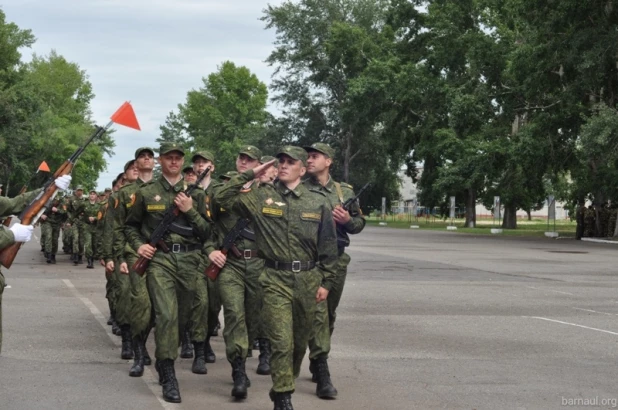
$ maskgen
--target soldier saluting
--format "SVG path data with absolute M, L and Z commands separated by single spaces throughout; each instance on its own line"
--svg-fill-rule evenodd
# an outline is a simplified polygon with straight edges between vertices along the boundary
M 275 404 L 275 410 L 292 410 L 291 395 L 295 389 L 295 378 L 299 373 L 316 313 L 316 305 L 327 298 L 337 258 L 336 231 L 330 205 L 324 195 L 318 191 L 310 190 L 300 182 L 306 171 L 307 152 L 300 147 L 286 146 L 275 155 L 279 161 L 279 180 L 273 185 L 265 185 L 257 189 L 243 189 L 243 185 L 263 175 L 275 162 L 270 161 L 234 177 L 215 194 L 215 199 L 224 207 L 232 209 L 240 215 L 253 220 L 259 257 L 264 259 L 265 267 L 260 279 L 264 294 L 263 319 L 265 323 L 264 327 L 272 348 L 271 367 L 273 385 L 270 395 Z

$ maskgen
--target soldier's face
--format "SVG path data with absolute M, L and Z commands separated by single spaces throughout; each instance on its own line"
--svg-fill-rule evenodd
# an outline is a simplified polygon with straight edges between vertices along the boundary
M 140 154 L 136 160 L 136 166 L 138 170 L 149 171 L 151 171 L 154 167 L 154 159 L 153 155 L 149 152 L 145 151 L 141 153 Z
M 159 157 L 159 162 L 161 166 L 162 173 L 168 176 L 175 177 L 179 176 L 182 167 L 184 162 L 184 157 L 181 153 L 176 151 L 171 152 L 166 154 Z
M 259 165 L 259 161 L 250 157 L 245 154 L 239 154 L 237 158 L 236 163 L 237 172 L 241 173 L 247 170 L 252 169 Z
M 96 193 L 89 193 L 89 199 L 90 201 L 94 201 L 97 200 L 98 196 Z
M 125 179 L 129 180 L 130 181 L 136 181 L 139 175 L 139 171 L 136 165 L 135 164 L 131 166 L 125 172 Z
M 83 194 L 83 191 L 82 190 L 79 190 L 75 191 L 75 193 L 77 198 L 82 198 Z
M 306 173 L 306 169 L 301 160 L 295 160 L 290 157 L 286 155 L 281 155 L 279 158 L 278 176 L 280 181 L 284 183 L 290 183 L 298 181 Z
M 320 152 L 314 151 L 308 152 L 307 167 L 307 172 L 311 175 L 319 174 L 323 172 L 329 168 L 333 160 Z
M 203 159 L 205 158 L 200 158 L 198 157 L 193 163 L 193 169 L 196 174 L 196 179 L 198 174 L 201 174 L 209 165 L 211 168 L 210 173 L 214 172 L 215 168 L 214 164 L 209 160 Z
M 188 172 L 184 174 L 184 178 L 187 183 L 192 184 L 196 182 L 197 180 L 197 175 L 193 172 Z

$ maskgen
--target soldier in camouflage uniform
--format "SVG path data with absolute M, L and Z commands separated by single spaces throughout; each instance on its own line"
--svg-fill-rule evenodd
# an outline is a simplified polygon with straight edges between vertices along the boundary
M 17 242 L 27 242 L 31 239 L 31 235 L 33 230 L 33 226 L 26 226 L 19 223 L 15 223 L 9 228 L 0 225 L 0 249 L 3 249 Z M 0 197 L 0 217 L 6 217 L 17 214 L 23 211 L 26 207 L 41 191 L 40 189 L 19 195 L 14 198 Z M 2 296 L 6 283 L 2 272 L 0 272 L 0 353 L 2 348 Z M 71 180 L 71 175 L 66 175 L 56 179 L 55 183 L 58 189 L 65 190 L 68 186 Z
M 109 197 L 110 197 L 112 190 L 111 188 L 106 188 L 103 194 L 98 202 L 99 206 L 99 210 L 97 214 L 96 235 L 96 250 L 95 259 L 99 261 L 101 266 L 105 267 L 105 262 L 102 256 L 102 241 L 104 230 L 104 220 L 107 209 Z
M 151 260 L 145 274 L 156 317 L 155 354 L 157 360 L 155 366 L 159 374 L 164 400 L 176 403 L 181 402 L 178 383 L 175 375 L 174 362 L 178 355 L 179 337 L 179 330 L 184 328 L 187 318 L 178 315 L 178 297 L 194 300 L 198 280 L 202 280 L 198 268 L 201 260 L 200 251 L 203 243 L 210 235 L 210 227 L 205 214 L 205 195 L 201 190 L 194 191 L 194 197 L 189 197 L 182 192 L 184 185 L 181 174 L 184 154 L 183 148 L 176 144 L 164 143 L 159 150 L 162 175 L 157 179 L 141 186 L 135 193 L 135 200 L 127 215 L 125 230 L 127 240 L 140 256 Z M 175 225 L 168 230 L 163 239 L 155 248 L 148 243 L 153 232 L 160 223 L 166 211 L 175 205 L 180 212 L 175 221 Z M 196 340 L 204 340 L 205 335 L 195 334 Z
M 97 217 L 100 205 L 97 201 L 98 197 L 96 190 L 92 189 L 89 192 L 88 202 L 86 202 L 81 220 L 84 228 L 83 230 L 84 240 L 84 251 L 87 262 L 87 268 L 92 269 L 94 268 L 94 255 L 96 251 L 96 231 Z
M 45 249 L 45 243 L 47 239 L 48 235 L 50 238 L 51 234 L 51 227 L 48 223 L 46 214 L 42 214 L 41 217 L 38 222 L 37 222 L 40 228 L 41 234 L 40 240 L 41 250 L 44 254 L 44 256 L 47 260 L 48 255 Z
M 70 216 L 68 212 L 70 201 L 70 196 L 64 196 L 61 201 L 61 205 L 64 211 L 65 215 L 65 221 L 62 225 L 61 230 L 62 230 L 62 234 L 63 250 L 65 254 L 72 254 L 72 228 L 71 224 L 69 220 Z
M 83 186 L 77 186 L 74 193 L 74 196 L 70 198 L 68 208 L 69 222 L 71 226 L 72 236 L 72 259 L 75 265 L 83 263 L 84 245 L 84 225 L 82 221 L 83 214 L 86 201 L 83 195 Z
M 45 252 L 47 258 L 46 262 L 52 264 L 56 264 L 56 256 L 58 249 L 58 243 L 60 231 L 60 228 L 66 217 L 66 212 L 61 204 L 62 200 L 58 198 L 54 198 L 51 203 L 49 208 L 41 215 L 41 219 L 45 219 L 46 224 L 49 226 L 49 234 L 45 241 L 44 240 Z
M 336 315 L 336 311 L 341 298 L 350 261 L 350 256 L 344 251 L 350 242 L 348 234 L 356 234 L 362 231 L 366 222 L 357 203 L 352 204 L 348 213 L 342 206 L 348 199 L 354 198 L 355 195 L 351 185 L 334 181 L 329 173 L 335 153 L 329 145 L 322 143 L 315 143 L 304 149 L 308 152 L 307 171 L 309 177 L 303 182 L 308 189 L 318 190 L 326 195 L 330 203 L 337 230 L 338 257 L 336 273 L 333 279 L 327 300 L 318 305 L 313 336 L 309 341 L 310 355 L 310 367 L 313 381 L 317 382 L 316 393 L 318 397 L 327 399 L 336 397 L 337 391 L 332 384 L 327 362 Z
M 148 147 L 144 147 L 136 149 L 134 165 L 137 171 L 136 178 L 132 175 L 128 175 L 130 183 L 126 184 L 119 190 L 117 205 L 113 211 L 114 219 L 114 239 L 113 250 L 123 281 L 128 275 L 129 283 L 128 292 L 120 297 L 127 299 L 116 308 L 126 310 L 125 315 L 128 319 L 129 323 L 122 328 L 123 341 L 126 335 L 129 340 L 133 351 L 134 362 L 128 374 L 133 377 L 142 377 L 145 366 L 150 364 L 151 360 L 146 348 L 146 341 L 152 327 L 152 307 L 147 289 L 146 278 L 134 272 L 131 268 L 138 258 L 137 254 L 127 242 L 126 235 L 124 231 L 126 217 L 135 199 L 135 192 L 144 184 L 151 181 L 154 167 L 154 150 Z
M 291 396 L 295 388 L 295 379 L 298 375 L 316 314 L 316 305 L 327 298 L 336 267 L 337 253 L 336 231 L 330 204 L 323 193 L 309 189 L 301 183 L 301 178 L 306 172 L 307 151 L 299 147 L 287 146 L 280 150 L 276 156 L 279 160 L 279 181 L 273 185 L 263 184 L 256 189 L 243 187 L 249 182 L 262 176 L 273 163 L 269 162 L 244 172 L 216 191 L 215 199 L 223 207 L 253 220 L 259 257 L 264 259 L 265 267 L 259 279 L 263 289 L 263 312 L 264 328 L 272 348 L 271 367 L 273 386 L 270 395 L 276 410 L 292 410 Z
M 250 342 L 259 336 L 262 301 L 262 291 L 258 279 L 263 269 L 263 260 L 259 258 L 252 222 L 235 242 L 235 247 L 226 256 L 219 249 L 226 235 L 241 218 L 240 214 L 221 205 L 214 199 L 211 204 L 212 219 L 216 222 L 213 238 L 205 244 L 205 250 L 211 262 L 222 268 L 217 279 L 219 292 L 223 307 L 225 327 L 223 331 L 226 347 L 226 356 L 231 365 L 234 384 L 232 391 L 233 396 L 240 399 L 247 397 L 247 388 L 249 384 L 245 369 L 245 362 L 250 348 Z M 242 173 L 259 165 L 262 152 L 254 146 L 245 146 L 240 150 L 236 162 L 237 172 Z M 244 189 L 251 190 L 256 181 L 248 181 Z M 266 368 L 262 368 L 260 373 L 270 374 L 268 362 Z M 218 188 L 214 187 L 215 199 Z

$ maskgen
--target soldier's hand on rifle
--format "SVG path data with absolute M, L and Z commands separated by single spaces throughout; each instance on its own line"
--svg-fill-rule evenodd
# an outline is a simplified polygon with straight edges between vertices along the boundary
M 347 211 L 342 207 L 338 205 L 339 206 L 335 207 L 332 213 L 333 218 L 337 224 L 339 224 L 343 225 L 350 221 L 351 219 L 349 212 Z
M 120 265 L 120 269 L 119 267 L 121 274 L 129 275 L 129 271 L 128 266 L 126 262 L 122 262 Z
M 71 175 L 64 175 L 57 178 L 56 177 L 55 183 L 56 187 L 61 190 L 66 190 L 69 186 L 72 178 Z
M 149 260 L 153 257 L 157 249 L 153 247 L 149 244 L 144 244 L 139 247 L 137 251 L 138 255 L 145 258 Z
M 189 211 L 193 206 L 193 201 L 191 197 L 186 195 L 184 192 L 180 192 L 176 197 L 174 200 L 175 205 L 176 205 L 181 212 L 185 213 Z
M 100 259 L 100 261 L 99 261 L 101 266 L 104 267 L 106 266 L 104 259 Z
M 105 266 L 105 268 L 108 273 L 112 273 L 115 269 L 114 261 L 109 261 Z
M 41 215 L 40 219 L 44 221 L 47 219 L 47 215 L 43 214 L 44 215 Z
M 26 242 L 30 241 L 31 237 L 34 227 L 30 225 L 24 225 L 17 223 L 10 227 L 10 229 L 13 233 L 16 242 Z
M 316 294 L 316 303 L 319 303 L 325 300 L 326 300 L 327 296 L 328 296 L 329 290 L 323 287 L 319 287 L 319 288 Z
M 254 176 L 256 179 L 262 177 L 260 176 L 264 175 L 267 170 L 272 167 L 275 162 L 279 160 L 275 159 L 264 163 L 254 168 L 253 167 Z
M 209 260 L 217 265 L 218 267 L 223 268 L 226 262 L 226 255 L 221 252 L 222 251 L 216 250 L 209 254 Z
M 52 213 L 53 211 L 54 213 L 58 211 L 59 210 L 55 207 L 52 207 L 51 209 Z

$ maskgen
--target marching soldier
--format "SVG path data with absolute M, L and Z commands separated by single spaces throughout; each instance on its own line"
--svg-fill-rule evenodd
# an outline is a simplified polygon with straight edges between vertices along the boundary
M 146 341 L 152 327 L 152 308 L 146 282 L 146 277 L 136 273 L 131 268 L 138 258 L 136 252 L 128 245 L 125 232 L 124 232 L 126 217 L 134 203 L 136 191 L 144 184 L 151 181 L 154 167 L 154 150 L 148 147 L 143 147 L 136 150 L 134 164 L 137 171 L 137 179 L 130 175 L 132 182 L 122 187 L 118 193 L 118 204 L 113 211 L 114 217 L 114 251 L 121 275 L 129 279 L 129 293 L 123 297 L 128 298 L 128 303 L 122 303 L 122 308 L 127 310 L 126 315 L 129 320 L 127 333 L 131 338 L 131 344 L 134 358 L 134 362 L 129 372 L 131 377 L 142 377 L 145 365 L 150 365 L 151 359 L 146 349 Z
M 300 147 L 286 146 L 275 155 L 279 161 L 279 181 L 273 185 L 266 184 L 257 189 L 246 188 L 246 184 L 263 175 L 274 162 L 268 162 L 253 169 L 246 170 L 216 191 L 215 198 L 221 206 L 254 221 L 257 248 L 265 266 L 260 277 L 263 293 L 263 311 L 264 328 L 272 346 L 271 368 L 273 387 L 269 395 L 275 404 L 275 410 L 292 410 L 291 395 L 295 389 L 295 378 L 299 373 L 315 317 L 317 303 L 325 301 L 332 284 L 337 255 L 336 231 L 330 205 L 322 192 L 308 189 L 300 180 L 306 171 L 307 152 Z
M 87 261 L 87 268 L 92 269 L 94 268 L 94 255 L 96 248 L 96 229 L 97 217 L 100 205 L 97 201 L 98 197 L 96 190 L 92 189 L 89 192 L 89 197 L 83 212 L 82 222 L 84 227 L 83 231 L 84 235 L 84 251 Z
M 76 187 L 73 197 L 69 199 L 68 211 L 72 234 L 72 250 L 73 252 L 72 259 L 75 265 L 83 263 L 84 245 L 84 226 L 82 220 L 84 209 L 86 202 L 83 196 L 83 188 L 81 185 Z
M 61 227 L 62 233 L 63 250 L 65 254 L 72 254 L 72 248 L 73 250 L 72 241 L 72 229 L 69 212 L 68 212 L 70 204 L 70 197 L 66 194 L 61 201 L 61 206 L 63 210 L 65 215 L 64 222 Z M 70 258 L 73 260 L 73 257 Z
M 206 219 L 204 193 L 197 190 L 192 198 L 182 192 L 184 185 L 181 174 L 184 154 L 183 148 L 176 144 L 164 143 L 160 147 L 158 160 L 161 166 L 162 175 L 157 179 L 143 185 L 135 192 L 135 199 L 127 215 L 125 230 L 128 241 L 139 256 L 151 260 L 145 274 L 156 317 L 155 344 L 156 370 L 158 370 L 164 401 L 179 403 L 181 398 L 175 372 L 174 363 L 178 355 L 179 337 L 179 329 L 184 329 L 187 318 L 178 315 L 178 300 L 181 296 L 190 300 L 194 299 L 198 279 L 203 280 L 199 277 L 198 268 L 201 260 L 200 251 L 203 243 L 210 234 L 210 227 Z M 176 219 L 174 229 L 167 232 L 157 248 L 150 245 L 149 240 L 153 232 L 161 222 L 166 210 L 176 205 L 180 213 Z M 205 340 L 205 334 L 192 336 L 197 340 Z
M 58 243 L 61 226 L 66 217 L 66 212 L 63 206 L 61 205 L 62 201 L 58 196 L 52 200 L 50 208 L 49 208 L 41 215 L 41 219 L 44 219 L 49 228 L 49 233 L 44 243 L 45 251 L 47 258 L 46 262 L 52 264 L 56 264 L 56 256 L 58 249 Z
M 334 181 L 330 174 L 335 152 L 329 145 L 322 143 L 316 143 L 304 149 L 308 152 L 307 171 L 310 177 L 303 182 L 308 189 L 320 191 L 328 198 L 337 230 L 338 259 L 336 269 L 328 295 L 328 299 L 318 305 L 313 336 L 309 341 L 310 355 L 310 369 L 313 381 L 317 382 L 316 393 L 318 397 L 327 399 L 336 398 L 337 392 L 331 381 L 327 362 L 336 315 L 336 309 L 340 302 L 347 273 L 347 267 L 350 262 L 350 256 L 344 251 L 350 242 L 348 234 L 356 234 L 362 231 L 366 222 L 357 203 L 353 204 L 349 212 L 342 207 L 345 201 L 355 196 L 351 185 Z

